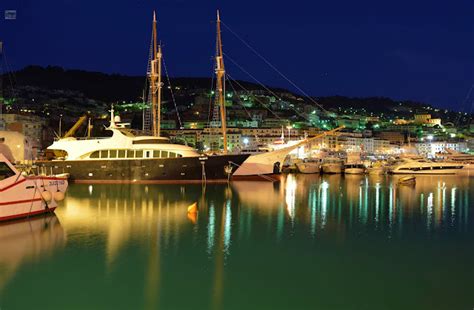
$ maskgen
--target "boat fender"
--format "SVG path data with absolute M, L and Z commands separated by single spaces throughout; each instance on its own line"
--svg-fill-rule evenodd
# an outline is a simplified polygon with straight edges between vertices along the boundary
M 54 193 L 53 197 L 56 202 L 64 200 L 65 196 L 63 192 L 59 191 L 58 191 Z
M 50 191 L 46 191 L 46 190 L 41 193 L 42 198 L 44 201 L 49 202 L 52 200 L 52 195 Z

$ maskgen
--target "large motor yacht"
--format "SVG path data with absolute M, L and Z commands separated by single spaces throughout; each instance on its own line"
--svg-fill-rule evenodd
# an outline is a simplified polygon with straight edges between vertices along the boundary
M 455 174 L 459 172 L 463 168 L 463 164 L 448 162 L 437 162 L 429 161 L 423 158 L 419 157 L 413 157 L 411 158 L 402 158 L 397 160 L 389 169 L 390 173 L 395 174 Z
M 241 165 L 250 154 L 208 156 L 199 154 L 196 150 L 188 146 L 171 143 L 168 138 L 159 136 L 137 136 L 122 124 L 115 122 L 114 112 L 112 107 L 110 126 L 106 129 L 112 132 L 112 136 L 107 138 L 89 138 L 85 139 L 70 137 L 57 140 L 46 149 L 54 152 L 57 157 L 52 160 L 35 162 L 37 165 L 55 173 L 69 173 L 71 182 L 100 183 L 145 183 L 194 182 L 217 180 L 225 181 L 231 176 L 235 169 L 233 164 Z

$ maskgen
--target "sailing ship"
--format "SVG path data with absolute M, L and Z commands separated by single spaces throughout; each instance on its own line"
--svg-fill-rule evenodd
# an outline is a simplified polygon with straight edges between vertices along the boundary
M 228 181 L 235 170 L 235 165 L 240 165 L 248 158 L 250 154 L 239 154 L 235 155 L 227 154 L 226 147 L 226 130 L 223 82 L 223 68 L 222 52 L 216 57 L 217 61 L 216 74 L 221 77 L 221 81 L 218 85 L 219 95 L 218 99 L 221 110 L 222 131 L 224 142 L 224 154 L 209 156 L 201 154 L 191 147 L 173 143 L 168 138 L 160 136 L 161 106 L 161 91 L 162 87 L 161 76 L 162 49 L 157 39 L 157 22 L 155 12 L 153 16 L 152 41 L 152 57 L 148 74 L 151 99 L 152 135 L 135 135 L 124 123 L 116 122 L 113 107 L 110 112 L 110 126 L 106 129 L 112 132 L 112 136 L 108 138 L 90 138 L 82 139 L 71 137 L 60 139 L 47 148 L 59 156 L 52 160 L 44 161 L 37 161 L 37 165 L 49 169 L 54 173 L 69 173 L 71 182 L 88 183 L 156 183 Z
M 327 134 L 333 133 L 343 128 L 343 126 L 330 131 L 328 131 L 314 137 L 305 139 L 300 141 L 296 141 L 290 145 L 283 145 L 283 136 L 279 147 L 270 151 L 263 149 L 261 153 L 247 154 L 249 155 L 242 164 L 231 162 L 232 166 L 237 169 L 232 175 L 232 180 L 256 180 L 279 181 L 285 159 L 291 152 L 300 147 L 307 144 L 311 141 L 322 137 Z M 220 115 L 222 124 L 223 146 L 224 144 L 223 152 L 227 155 L 226 119 L 225 106 L 224 102 L 225 94 L 225 72 L 221 32 L 221 22 L 219 10 L 217 11 L 216 32 L 217 30 L 216 47 L 216 88 L 220 111 Z M 242 156 L 247 153 L 241 153 Z

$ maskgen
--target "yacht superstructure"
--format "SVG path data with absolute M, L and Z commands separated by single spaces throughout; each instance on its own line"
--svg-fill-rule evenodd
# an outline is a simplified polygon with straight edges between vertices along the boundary
M 396 161 L 389 169 L 390 173 L 395 174 L 456 174 L 463 169 L 463 164 L 448 162 L 436 162 L 430 161 L 420 157 L 412 157 L 410 158 L 401 158 Z

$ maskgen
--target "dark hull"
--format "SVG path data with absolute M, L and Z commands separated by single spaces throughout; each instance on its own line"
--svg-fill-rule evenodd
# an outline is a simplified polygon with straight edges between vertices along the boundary
M 229 180 L 229 175 L 226 171 L 226 167 L 233 163 L 231 175 L 236 169 L 236 165 L 240 165 L 250 156 L 246 154 L 244 155 L 229 155 L 171 158 L 130 159 L 116 160 L 88 160 L 66 161 L 57 160 L 53 161 L 39 161 L 35 163 L 39 170 L 48 174 L 70 173 L 70 181 L 80 183 L 191 183 L 199 183 L 205 180 L 208 182 L 220 182 Z

